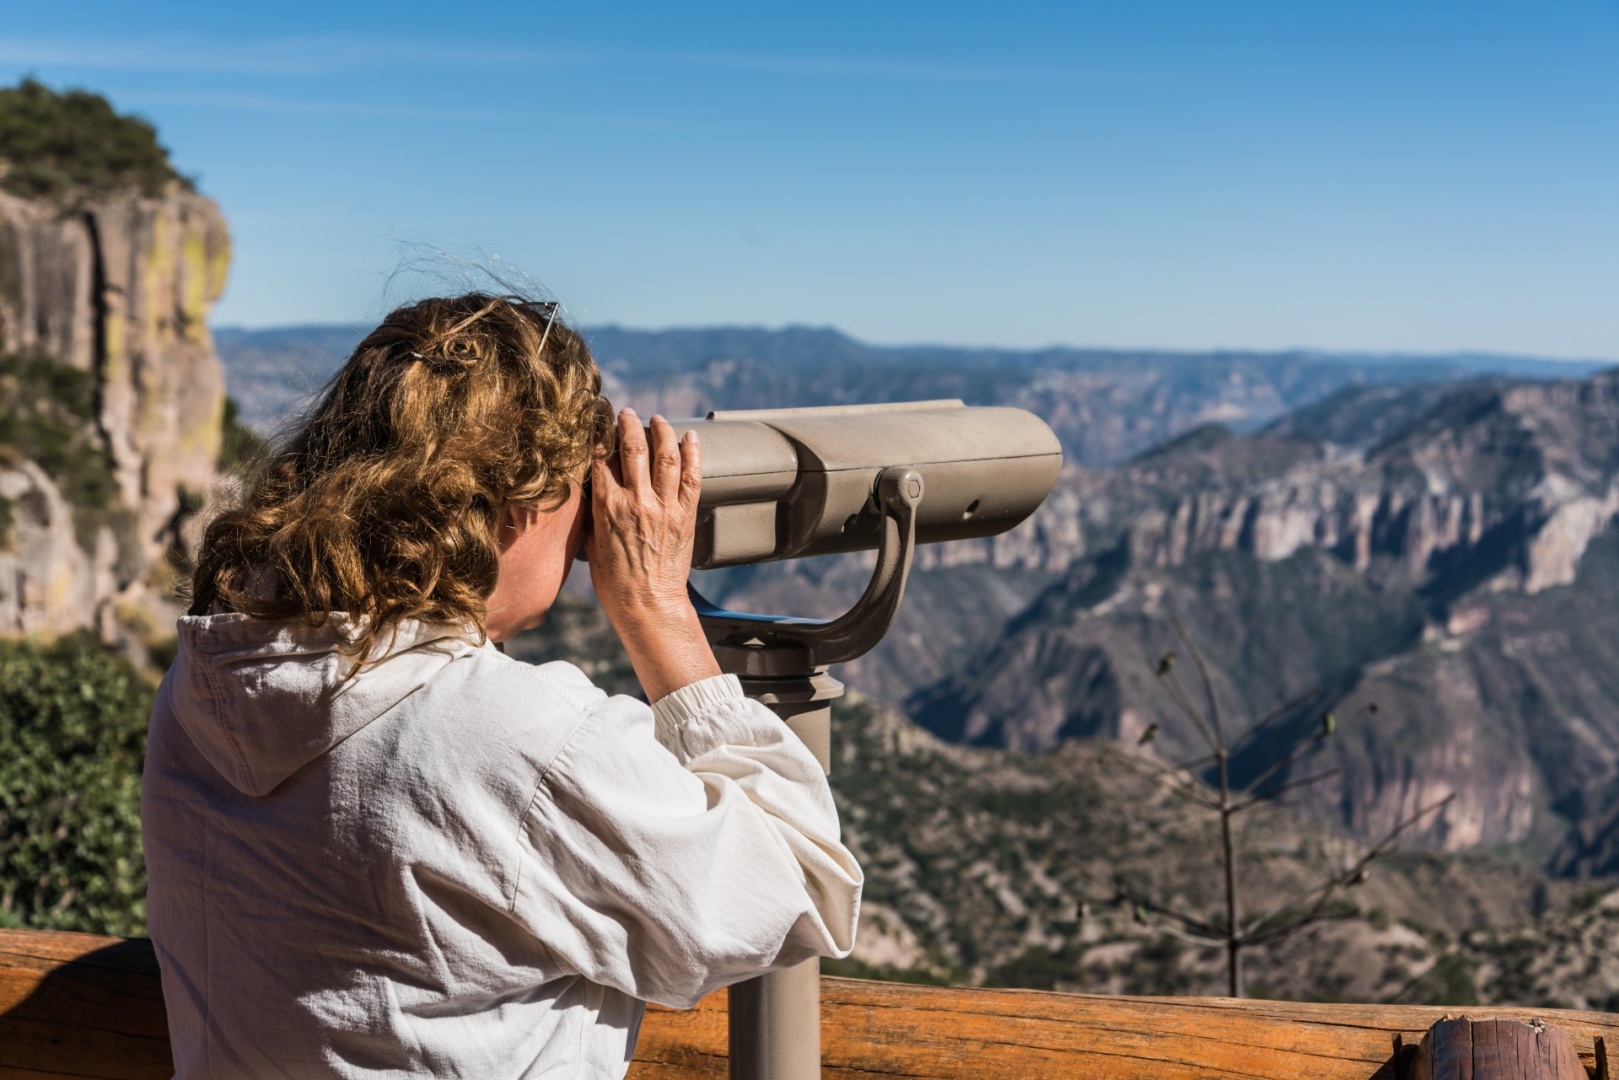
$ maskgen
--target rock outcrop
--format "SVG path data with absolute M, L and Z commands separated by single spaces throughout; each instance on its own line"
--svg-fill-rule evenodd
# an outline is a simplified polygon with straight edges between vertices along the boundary
M 229 237 L 217 205 L 175 183 L 157 196 L 135 193 L 98 195 L 72 204 L 21 198 L 0 190 L 0 353 L 44 355 L 93 379 L 95 439 L 113 479 L 124 536 L 110 524 L 73 546 L 64 540 L 63 517 L 74 513 L 49 475 L 25 465 L 0 472 L 0 491 L 13 505 L 9 544 L 0 560 L 0 629 L 15 632 L 109 624 L 111 608 L 131 602 L 177 539 L 181 525 L 217 479 L 225 380 L 206 325 L 208 311 L 223 289 L 229 258 Z
M 1344 446 L 1283 431 L 1249 438 L 1216 429 L 1198 430 L 1113 472 L 1071 470 L 1028 526 L 989 542 L 954 545 L 932 557 L 940 566 L 976 562 L 1059 571 L 1089 551 L 1105 550 L 1122 537 L 1137 565 L 1172 567 L 1201 552 L 1239 551 L 1264 561 L 1282 561 L 1307 548 L 1327 550 L 1362 572 L 1378 557 L 1388 558 L 1417 580 L 1480 557 L 1487 561 L 1492 588 L 1533 592 L 1573 582 L 1586 547 L 1611 526 L 1619 507 L 1619 371 L 1580 380 L 1461 388 L 1387 441 L 1372 447 Z M 1383 397 L 1388 388 L 1378 386 L 1358 393 Z
M 1155 659 L 1181 646 L 1167 628 L 1167 615 L 1177 613 L 1210 658 L 1219 690 L 1233 717 L 1256 717 L 1316 687 L 1296 719 L 1306 732 L 1326 709 L 1346 715 L 1369 701 L 1382 705 L 1321 747 L 1322 761 L 1278 768 L 1278 782 L 1327 768 L 1336 770 L 1310 804 L 1369 840 L 1448 792 L 1456 799 L 1421 829 L 1426 843 L 1449 850 L 1515 845 L 1537 858 L 1602 873 L 1619 866 L 1611 838 L 1567 832 L 1619 782 L 1619 686 L 1610 675 L 1619 665 L 1619 371 L 1574 382 L 1459 388 L 1371 447 L 1345 446 L 1283 430 L 1250 438 L 1213 430 L 1194 433 L 1109 474 L 1072 474 L 1084 545 L 1061 578 L 940 681 L 913 694 L 907 707 L 926 726 L 952 740 L 1044 752 L 1069 739 L 1100 736 L 1132 742 L 1168 702 L 1150 674 Z M 1299 729 L 1284 724 L 1246 748 L 1238 770 L 1255 776 L 1279 761 Z M 1168 722 L 1154 747 L 1169 757 L 1198 757 L 1196 738 Z M 1060 535 L 1048 522 L 1028 539 Z
M 23 459 L 0 469 L 0 499 L 8 510 L 5 534 L 0 540 L 0 632 L 59 634 L 87 625 L 105 610 L 107 617 L 116 614 L 104 602 L 118 594 L 116 541 L 110 528 L 98 530 L 88 551 L 77 542 L 73 509 L 39 465 Z

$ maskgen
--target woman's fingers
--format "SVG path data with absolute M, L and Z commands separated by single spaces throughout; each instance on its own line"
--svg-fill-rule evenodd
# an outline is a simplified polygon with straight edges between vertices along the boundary
M 648 467 L 648 447 L 645 433 L 634 410 L 626 407 L 621 412 L 619 418 L 619 454 L 623 486 L 637 496 L 644 496 L 650 486 Z
M 688 512 L 695 512 L 700 497 L 702 478 L 701 450 L 699 438 L 695 430 L 689 430 L 681 440 L 679 452 L 680 460 L 680 470 L 678 500 Z
M 586 535 L 587 559 L 592 559 L 599 540 L 608 534 L 607 507 L 610 499 L 619 488 L 618 481 L 613 472 L 611 459 L 605 454 L 598 454 L 591 463 L 588 476 L 590 488 L 590 498 L 587 512 L 590 518 Z
M 591 489 L 590 511 L 593 536 L 601 534 L 611 501 L 623 490 L 621 467 L 618 454 L 601 452 L 598 447 L 598 453 L 594 456 L 589 469 L 589 482 Z
M 661 501 L 668 502 L 677 499 L 683 466 L 682 450 L 672 425 L 660 415 L 653 415 L 651 422 L 651 470 L 652 490 Z
M 598 452 L 593 459 L 590 466 L 590 481 L 596 494 L 605 497 L 622 486 L 617 455 Z
M 615 462 L 599 462 L 593 471 L 595 528 L 589 539 L 591 572 L 599 600 L 621 633 L 651 613 L 679 611 L 686 600 L 686 580 L 689 575 L 697 504 L 701 486 L 701 453 L 694 433 L 682 439 L 662 416 L 652 416 L 649 436 L 634 412 L 626 408 L 619 416 L 620 449 Z

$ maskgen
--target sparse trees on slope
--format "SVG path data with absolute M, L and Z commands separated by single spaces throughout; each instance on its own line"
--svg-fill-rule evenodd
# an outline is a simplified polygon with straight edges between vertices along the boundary
M 1219 830 L 1223 876 L 1223 915 L 1213 919 L 1193 914 L 1137 890 L 1117 875 L 1111 883 L 1114 900 L 1132 904 L 1139 922 L 1154 923 L 1172 936 L 1200 945 L 1221 948 L 1226 958 L 1228 992 L 1232 997 L 1244 997 L 1243 956 L 1245 950 L 1281 940 L 1317 922 L 1354 914 L 1353 905 L 1333 904 L 1341 892 L 1365 881 L 1371 863 L 1390 850 L 1405 832 L 1452 801 L 1454 793 L 1426 805 L 1397 821 L 1393 828 L 1346 867 L 1325 877 L 1320 883 L 1257 914 L 1244 917 L 1239 873 L 1241 856 L 1236 829 L 1241 815 L 1290 791 L 1314 785 L 1340 773 L 1335 767 L 1293 778 L 1286 772 L 1335 735 L 1339 721 L 1334 712 L 1323 713 L 1319 728 L 1243 785 L 1233 783 L 1230 766 L 1233 755 L 1280 721 L 1299 715 L 1320 692 L 1316 689 L 1287 702 L 1239 732 L 1229 729 L 1205 658 L 1178 619 L 1171 617 L 1172 628 L 1193 663 L 1206 705 L 1200 706 L 1179 680 L 1176 652 L 1166 653 L 1157 663 L 1156 676 L 1179 712 L 1195 729 L 1209 752 L 1195 759 L 1170 765 L 1145 756 L 1133 759 L 1168 785 L 1174 795 L 1215 816 Z M 1154 722 L 1142 733 L 1140 746 L 1154 741 L 1160 726 Z M 1371 702 L 1355 715 L 1377 712 L 1377 706 Z M 1213 785 L 1202 781 L 1212 771 Z

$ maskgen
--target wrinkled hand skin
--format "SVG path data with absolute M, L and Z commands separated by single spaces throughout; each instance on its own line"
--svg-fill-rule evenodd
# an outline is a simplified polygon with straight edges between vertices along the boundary
M 701 478 L 701 451 L 695 432 L 679 440 L 670 424 L 661 416 L 652 417 L 650 444 L 634 410 L 624 409 L 618 418 L 618 454 L 599 457 L 592 467 L 592 519 L 587 551 L 595 594 L 619 636 L 649 701 L 656 701 L 679 688 L 721 672 L 685 589 L 692 558 Z

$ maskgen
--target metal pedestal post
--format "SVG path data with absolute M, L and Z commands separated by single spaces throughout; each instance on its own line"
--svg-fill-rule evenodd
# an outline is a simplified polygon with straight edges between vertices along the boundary
M 729 1074 L 732 1080 L 820 1080 L 819 960 L 812 959 L 796 966 L 734 985 L 729 989 Z M 829 771 L 831 701 L 842 694 L 843 686 L 822 670 L 802 676 L 783 678 L 740 678 L 745 692 L 774 710 L 812 751 L 823 768 Z
M 717 608 L 691 587 L 691 597 L 722 670 L 737 675 L 746 694 L 773 709 L 811 750 L 824 770 L 830 771 L 830 705 L 844 691 L 841 683 L 827 675 L 828 666 L 861 657 L 879 642 L 897 614 L 914 553 L 917 508 L 923 496 L 922 476 L 910 467 L 891 467 L 877 476 L 870 507 L 880 518 L 881 539 L 871 579 L 859 600 L 843 615 L 828 622 L 742 613 Z M 730 992 L 730 1077 L 734 1080 L 818 1080 L 820 1072 L 819 963 L 813 961 L 733 986 Z
M 796 966 L 736 984 L 729 989 L 729 1076 L 734 1080 L 819 1080 L 821 1075 L 819 1017 L 819 959 L 812 959 Z

